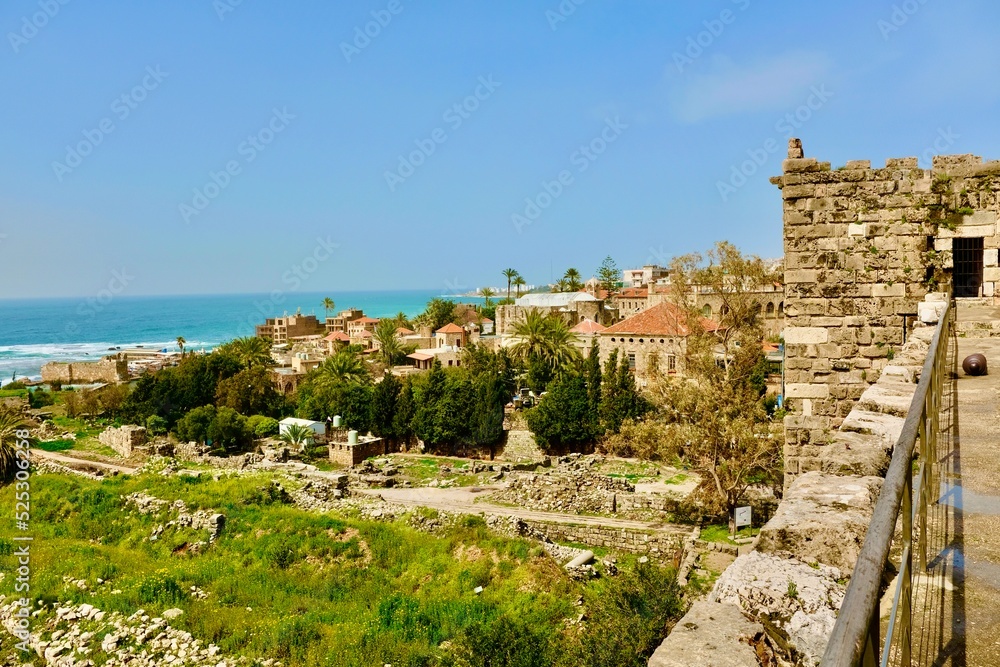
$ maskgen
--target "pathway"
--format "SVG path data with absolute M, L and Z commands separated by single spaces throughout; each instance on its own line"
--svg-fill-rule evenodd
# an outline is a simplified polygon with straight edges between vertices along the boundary
M 84 469 L 85 473 L 87 467 L 94 468 L 105 472 L 109 472 L 125 474 L 133 474 L 137 472 L 137 468 L 130 467 L 84 458 L 79 458 L 55 452 L 50 452 L 35 448 L 31 450 L 31 455 L 34 460 L 47 460 L 68 467 L 78 469 Z

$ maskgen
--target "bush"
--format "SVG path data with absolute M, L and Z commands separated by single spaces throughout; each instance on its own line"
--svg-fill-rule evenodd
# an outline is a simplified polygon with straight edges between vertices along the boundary
M 271 417 L 260 415 L 255 415 L 248 418 L 246 422 L 246 426 L 249 432 L 256 438 L 264 438 L 277 435 L 279 431 L 279 424 L 277 420 Z
M 14 381 L 2 386 L 2 389 L 9 390 L 23 390 L 27 388 L 23 382 L 17 381 Z
M 163 418 L 157 415 L 150 415 L 146 420 L 145 424 L 148 434 L 156 436 L 159 435 L 163 435 L 167 433 L 168 427 L 167 421 Z
M 54 404 L 54 398 L 52 394 L 40 388 L 30 391 L 28 397 L 30 407 L 34 409 L 50 406 Z

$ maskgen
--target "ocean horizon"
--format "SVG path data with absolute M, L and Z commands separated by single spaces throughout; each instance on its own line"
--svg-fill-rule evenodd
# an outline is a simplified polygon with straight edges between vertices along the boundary
M 371 317 L 388 317 L 401 312 L 410 318 L 420 313 L 431 298 L 439 297 L 468 302 L 482 301 L 479 297 L 443 294 L 441 289 L 328 292 L 282 294 L 245 294 L 60 298 L 0 299 L 0 385 L 9 382 L 13 377 L 39 379 L 42 365 L 51 361 L 79 361 L 96 360 L 112 352 L 109 348 L 142 346 L 147 348 L 177 350 L 176 337 L 184 337 L 187 350 L 211 349 L 231 339 L 254 334 L 254 326 L 267 319 L 301 311 L 323 319 L 327 314 L 321 303 L 326 296 L 332 298 L 336 305 L 330 314 L 349 308 L 360 308 Z

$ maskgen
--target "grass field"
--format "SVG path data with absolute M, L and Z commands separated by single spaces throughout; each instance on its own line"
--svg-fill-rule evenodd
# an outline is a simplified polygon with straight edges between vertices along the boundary
M 387 524 L 363 520 L 356 515 L 319 515 L 298 510 L 271 491 L 271 475 L 203 477 L 121 476 L 101 482 L 49 474 L 31 477 L 32 593 L 34 600 L 86 602 L 105 610 L 130 614 L 143 607 L 152 615 L 175 606 L 186 612 L 172 624 L 216 645 L 226 654 L 279 659 L 287 666 L 322 665 L 535 665 L 586 664 L 640 666 L 683 609 L 672 571 L 621 559 L 622 575 L 585 582 L 574 581 L 534 543 L 495 536 L 479 517 L 467 517 L 441 535 L 418 532 L 401 519 Z M 141 515 L 122 498 L 138 490 L 168 501 L 183 499 L 191 509 L 209 509 L 226 514 L 226 528 L 218 541 L 198 555 L 186 555 L 186 546 L 206 538 L 206 531 L 167 529 L 155 542 L 148 539 L 154 528 L 173 516 L 165 509 L 154 515 Z M 0 533 L 0 569 L 10 572 L 15 568 L 9 522 Z M 0 488 L 0 505 L 13 507 L 14 488 Z M 13 594 L 13 577 L 0 581 L 0 593 Z M 589 619 L 583 626 L 570 623 L 581 614 L 580 598 Z M 190 594 L 193 585 L 209 594 L 204 600 Z M 67 583 L 66 579 L 87 581 L 87 590 Z

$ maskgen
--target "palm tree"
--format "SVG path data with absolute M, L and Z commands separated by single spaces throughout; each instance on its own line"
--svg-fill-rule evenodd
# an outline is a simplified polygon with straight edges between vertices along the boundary
M 408 329 L 412 329 L 411 323 L 409 319 L 405 313 L 400 310 L 392 319 L 397 325 L 397 327 L 404 327 Z
M 574 362 L 581 355 L 574 345 L 577 338 L 562 318 L 554 315 L 542 315 L 539 311 L 530 310 L 524 319 L 515 323 L 511 334 L 519 340 L 511 349 L 514 355 L 526 366 L 531 360 L 540 359 L 554 370 L 558 370 Z
M 278 439 L 283 442 L 303 450 L 308 443 L 314 441 L 315 434 L 313 430 L 303 425 L 297 424 L 291 424 L 286 427 L 284 432 L 279 435 Z
M 512 282 L 519 274 L 515 269 L 511 268 L 507 268 L 502 271 L 502 275 L 507 279 L 507 300 L 511 299 L 510 298 L 510 289 Z
M 182 357 L 184 356 L 184 349 L 186 344 L 186 340 L 182 336 L 178 336 L 176 340 L 177 344 L 180 349 Z
M 355 353 L 346 350 L 342 350 L 336 354 L 326 359 L 316 370 L 316 380 L 319 384 L 338 385 L 350 383 L 367 383 L 370 379 L 369 372 L 363 360 Z
M 398 325 L 394 319 L 382 318 L 375 327 L 373 337 L 379 346 L 379 354 L 383 361 L 388 365 L 393 365 L 402 355 L 402 348 L 400 340 L 396 332 Z
M 218 351 L 222 354 L 232 356 L 245 368 L 250 368 L 256 366 L 272 366 L 274 362 L 271 356 L 271 345 L 268 340 L 252 336 L 235 339 L 219 347 Z
M 480 293 L 484 299 L 484 306 L 488 308 L 491 304 L 492 305 L 490 300 L 495 294 L 495 290 L 489 287 L 484 287 L 480 289 Z
M 583 284 L 581 279 L 581 275 L 577 269 L 570 267 L 565 273 L 563 277 L 563 281 L 565 284 L 565 291 L 574 292 L 580 291 L 583 287 Z
M 10 480 L 18 469 L 17 458 L 18 443 L 25 438 L 20 438 L 18 432 L 27 429 L 27 424 L 20 412 L 9 406 L 0 405 L 0 481 Z
M 518 299 L 521 295 L 521 288 L 525 286 L 526 283 L 523 277 L 517 274 L 513 282 L 516 288 L 516 295 Z
M 323 306 L 326 312 L 326 318 L 329 318 L 329 314 L 335 307 L 335 303 L 333 299 L 329 297 L 325 297 L 322 302 L 322 306 Z

